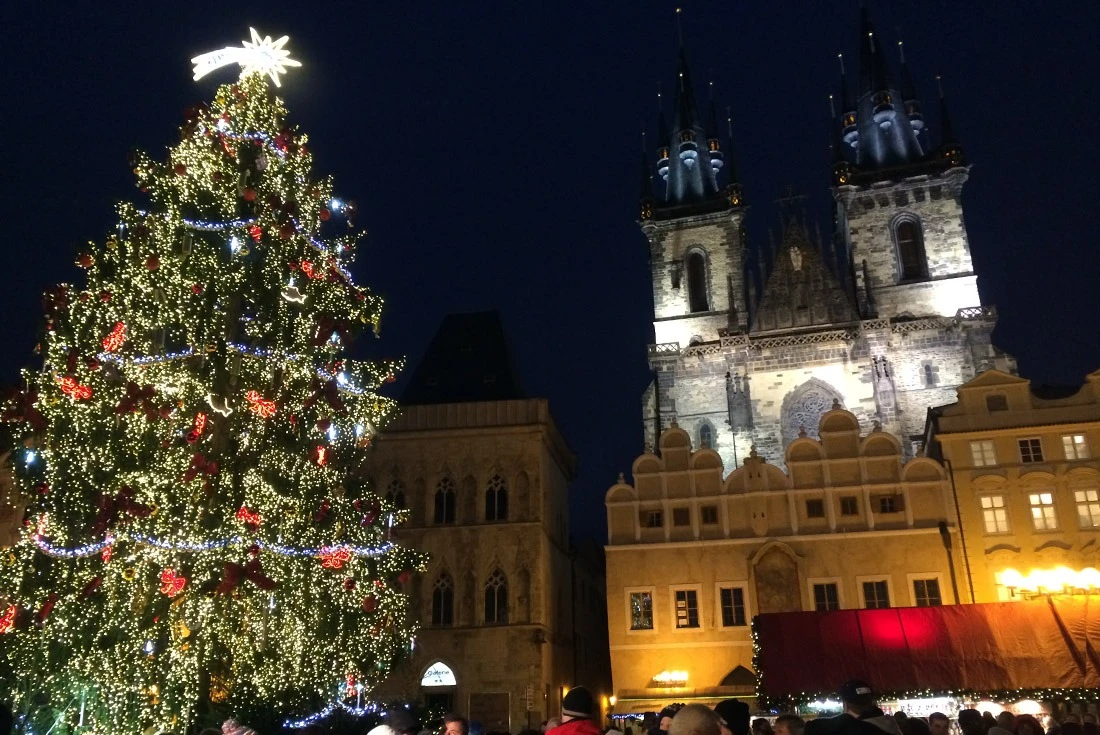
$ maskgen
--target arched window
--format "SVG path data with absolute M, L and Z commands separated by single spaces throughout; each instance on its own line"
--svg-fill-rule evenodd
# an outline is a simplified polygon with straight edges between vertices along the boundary
M 910 218 L 906 218 L 899 221 L 895 227 L 895 238 L 897 250 L 901 281 L 907 281 L 927 278 L 927 265 L 924 251 L 922 230 L 919 221 Z
M 703 253 L 694 250 L 687 256 L 686 263 L 689 304 L 689 309 L 692 313 L 709 311 L 706 276 L 706 265 Z
M 713 448 L 713 429 L 709 423 L 703 423 L 699 429 L 699 448 Z
M 489 482 L 485 494 L 485 521 L 506 521 L 508 516 L 508 493 L 505 481 L 499 475 L 494 475 Z
M 922 377 L 925 387 L 934 387 L 939 384 L 938 375 L 938 367 L 930 362 L 924 362 L 922 365 Z
M 454 585 L 451 576 L 444 571 L 437 579 L 433 587 L 432 596 L 432 609 L 431 620 L 433 626 L 449 626 L 454 624 Z
M 385 499 L 399 509 L 404 509 L 407 507 L 406 500 L 405 488 L 402 482 L 398 479 L 394 479 L 390 483 L 387 488 L 385 495 Z
M 434 499 L 434 523 L 439 524 L 450 524 L 455 522 L 456 495 L 454 482 L 448 477 L 444 477 L 438 483 Z
M 506 578 L 500 569 L 496 569 L 490 575 L 486 583 L 484 592 L 485 596 L 485 623 L 490 624 L 503 624 L 508 622 L 508 587 Z

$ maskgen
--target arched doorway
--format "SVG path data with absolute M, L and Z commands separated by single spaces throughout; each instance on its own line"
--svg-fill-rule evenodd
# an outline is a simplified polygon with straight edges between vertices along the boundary
M 451 667 L 440 661 L 436 661 L 425 670 L 421 678 L 420 685 L 425 704 L 428 709 L 447 712 L 454 712 L 455 692 L 457 688 L 457 679 Z

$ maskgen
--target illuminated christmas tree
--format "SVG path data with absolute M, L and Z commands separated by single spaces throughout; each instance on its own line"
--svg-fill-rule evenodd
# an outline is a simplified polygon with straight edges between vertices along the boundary
M 354 283 L 348 270 L 356 246 L 355 205 L 334 199 L 331 179 L 313 177 L 306 136 L 286 125 L 284 105 L 269 86 L 291 62 L 281 44 L 253 34 L 253 43 L 196 58 L 196 78 L 228 60 L 244 67 L 239 83 L 219 87 L 212 104 L 189 111 L 178 142 L 161 162 L 137 153 L 131 164 L 148 205 L 121 204 L 117 231 L 78 254 L 77 264 L 88 272 L 84 287 L 61 285 L 47 292 L 42 371 L 25 373 L 28 389 L 9 404 L 7 418 L 19 422 L 27 442 L 13 454 L 22 490 L 31 497 L 23 540 L 0 564 L 0 657 L 16 708 L 62 730 L 136 734 L 153 725 L 179 732 L 229 711 L 246 714 L 265 709 L 289 716 L 309 712 L 347 695 L 368 693 L 409 646 L 413 631 L 402 589 L 424 561 L 392 540 L 403 512 L 369 488 L 357 470 L 371 438 L 394 406 L 375 392 L 401 365 L 348 360 L 346 350 L 358 333 L 378 329 L 381 301 Z

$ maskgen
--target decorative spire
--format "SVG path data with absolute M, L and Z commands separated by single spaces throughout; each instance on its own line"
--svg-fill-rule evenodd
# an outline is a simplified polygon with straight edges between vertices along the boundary
M 719 138 L 713 79 L 708 82 L 709 90 L 709 113 L 706 133 L 707 137 L 707 145 L 710 156 L 712 170 L 717 175 L 718 171 L 724 166 L 724 156 Z
M 870 18 L 869 13 L 866 7 L 861 7 L 860 53 L 860 96 L 886 90 L 889 86 L 889 77 L 884 54 Z
M 954 165 L 961 166 L 965 165 L 965 158 L 962 147 L 956 139 L 951 121 L 941 76 L 937 74 L 936 79 L 940 101 L 941 131 L 941 143 L 940 156 Z
M 919 134 L 925 126 L 920 104 L 908 65 L 906 61 L 903 41 L 898 39 L 898 46 L 901 68 L 901 89 L 902 101 L 914 132 Z
M 669 153 L 671 145 L 671 138 L 663 107 L 663 97 L 660 84 L 658 82 L 658 130 L 657 134 L 658 156 L 658 173 L 664 181 L 668 181 L 669 157 Z
M 641 178 L 640 213 L 641 219 L 646 220 L 651 219 L 653 214 L 653 206 L 655 199 L 654 194 L 652 174 L 649 162 L 645 131 L 643 129 L 642 136 Z

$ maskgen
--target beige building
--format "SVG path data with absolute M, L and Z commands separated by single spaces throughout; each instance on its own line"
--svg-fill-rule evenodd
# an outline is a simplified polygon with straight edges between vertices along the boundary
M 498 315 L 486 313 L 447 316 L 402 398 L 403 414 L 386 429 L 369 454 L 369 464 L 374 485 L 409 510 L 410 522 L 400 530 L 401 541 L 430 555 L 428 571 L 410 585 L 413 613 L 422 626 L 411 659 L 391 676 L 386 693 L 427 703 L 435 711 L 454 711 L 482 723 L 485 731 L 519 731 L 560 713 L 561 690 L 583 682 L 599 693 L 609 687 L 603 597 L 589 592 L 604 587 L 601 561 L 571 548 L 568 536 L 568 493 L 576 459 L 555 425 L 546 399 L 525 398 L 512 369 Z
M 621 480 L 608 490 L 607 600 L 612 669 L 617 713 L 649 712 L 675 700 L 711 702 L 733 696 L 752 697 L 755 689 L 750 621 L 758 613 L 955 603 L 953 569 L 961 559 L 948 554 L 945 541 L 957 552 L 953 524 L 955 516 L 947 474 L 937 461 L 921 457 L 905 461 L 903 447 L 893 434 L 876 430 L 862 436 L 855 414 L 835 406 L 820 418 L 820 438 L 797 437 L 786 450 L 787 473 L 752 452 L 728 477 L 720 455 L 713 448 L 693 448 L 690 434 L 675 425 L 661 433 L 658 453 L 645 452 L 633 464 L 633 485 Z
M 926 435 L 929 455 L 941 458 L 951 472 L 960 515 L 966 558 L 967 583 L 978 602 L 1015 599 L 1036 593 L 1100 589 L 1100 433 L 1100 371 L 1090 374 L 1081 387 L 1067 390 L 1031 386 L 1030 381 L 991 369 L 958 388 L 958 402 L 930 411 Z

